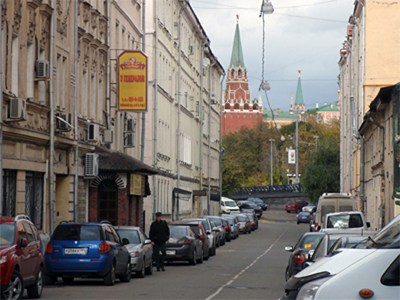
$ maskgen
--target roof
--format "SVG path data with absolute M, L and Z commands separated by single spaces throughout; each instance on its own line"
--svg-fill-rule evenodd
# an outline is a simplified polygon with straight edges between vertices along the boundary
M 295 100 L 295 105 L 304 105 L 303 93 L 302 91 L 301 78 L 300 73 L 299 71 L 299 75 L 297 84 Z
M 277 109 L 273 111 L 274 117 L 275 118 L 282 118 L 291 119 L 295 120 L 296 119 L 296 115 L 295 114 L 291 114 L 290 111 L 285 111 L 278 109 Z M 264 117 L 272 117 L 271 111 L 269 110 L 264 110 L 264 114 L 263 112 Z
M 115 171 L 131 173 L 136 173 L 146 175 L 154 175 L 158 173 L 155 169 L 148 165 L 133 157 L 124 153 L 117 151 L 113 151 L 103 147 L 95 147 L 95 153 L 99 154 L 99 169 L 103 171 Z
M 240 67 L 244 68 L 246 66 L 244 65 L 243 52 L 241 42 L 239 27 L 239 25 L 237 22 L 236 26 L 232 51 L 231 59 L 230 63 L 230 67 L 236 67 L 234 68 Z

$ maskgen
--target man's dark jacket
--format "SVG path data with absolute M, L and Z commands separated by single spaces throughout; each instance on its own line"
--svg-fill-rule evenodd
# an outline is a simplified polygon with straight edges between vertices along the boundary
M 168 241 L 170 234 L 169 228 L 167 222 L 163 220 L 159 221 L 161 222 L 154 221 L 151 225 L 150 230 L 150 240 L 158 244 Z

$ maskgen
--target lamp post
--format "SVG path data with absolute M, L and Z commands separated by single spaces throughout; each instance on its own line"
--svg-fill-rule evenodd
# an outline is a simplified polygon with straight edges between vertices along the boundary
M 273 184 L 273 146 L 272 148 L 273 142 L 276 140 L 272 139 L 269 139 L 270 145 L 270 186 L 274 185 Z
M 298 149 L 299 143 L 298 133 L 299 127 L 298 129 L 299 117 L 299 113 L 296 109 L 296 130 L 295 155 L 295 179 L 294 184 L 299 184 L 299 165 L 298 161 L 299 157 L 299 153 Z

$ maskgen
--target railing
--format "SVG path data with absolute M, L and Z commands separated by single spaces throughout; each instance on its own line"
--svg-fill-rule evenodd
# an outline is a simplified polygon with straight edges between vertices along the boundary
M 233 189 L 231 193 L 229 194 L 232 196 L 249 195 L 260 194 L 264 194 L 295 193 L 302 193 L 304 192 L 302 188 L 301 184 L 297 184 L 293 185 L 283 185 L 261 186 L 257 186 L 245 187 L 237 188 Z

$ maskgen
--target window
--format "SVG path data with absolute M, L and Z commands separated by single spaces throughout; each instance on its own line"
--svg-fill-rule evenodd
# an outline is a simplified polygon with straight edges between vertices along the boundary
M 43 203 L 43 173 L 35 172 L 30 172 L 26 172 L 25 189 L 25 211 L 37 228 L 42 228 L 42 221 L 43 215 L 42 211 Z
M 16 171 L 14 170 L 3 170 L 3 200 L 2 198 L 3 203 L 2 208 L 3 206 L 3 214 L 7 216 L 15 216 L 16 191 Z
M 383 275 L 381 279 L 381 283 L 386 286 L 400 286 L 400 256 L 398 256 L 392 263 Z
M 19 65 L 20 67 L 19 60 L 19 39 L 18 37 L 14 37 L 12 38 L 11 57 L 11 90 L 17 97 L 19 94 Z
M 100 240 L 100 233 L 99 226 L 85 225 L 80 225 L 70 224 L 66 225 L 58 226 L 55 231 L 52 237 L 53 240 L 77 240 L 75 241 L 82 240 Z
M 117 231 L 122 239 L 126 238 L 129 242 L 129 244 L 133 244 L 137 245 L 141 243 L 141 242 L 138 230 L 121 229 Z M 144 239 L 143 240 L 144 242 Z

